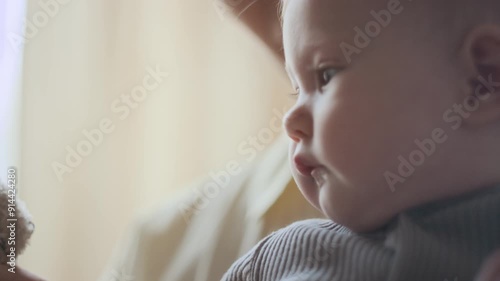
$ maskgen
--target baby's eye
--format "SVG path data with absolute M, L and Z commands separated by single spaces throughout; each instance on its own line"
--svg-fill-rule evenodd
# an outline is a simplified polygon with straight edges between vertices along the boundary
M 319 80 L 321 88 L 322 87 L 327 85 L 333 77 L 333 76 L 337 74 L 339 70 L 335 68 L 327 68 L 320 70 L 320 75 Z

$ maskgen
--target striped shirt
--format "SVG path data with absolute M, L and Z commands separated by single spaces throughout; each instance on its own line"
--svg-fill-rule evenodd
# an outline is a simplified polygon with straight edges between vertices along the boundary
M 483 260 L 496 249 L 500 248 L 500 187 L 493 187 L 466 195 L 427 204 L 400 214 L 381 230 L 365 234 L 355 233 L 329 220 L 318 219 L 301 221 L 275 232 L 259 242 L 252 250 L 233 264 L 221 280 L 228 281 L 300 281 L 313 281 L 317 280 L 334 281 L 362 280 L 399 281 L 469 281 L 473 280 Z

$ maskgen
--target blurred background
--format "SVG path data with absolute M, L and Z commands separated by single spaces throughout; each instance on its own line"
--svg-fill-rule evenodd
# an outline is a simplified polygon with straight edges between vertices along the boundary
M 290 87 L 279 62 L 265 46 L 216 0 L 137 0 L 133 1 L 63 0 L 1 0 L 0 5 L 0 179 L 5 179 L 8 167 L 15 166 L 18 172 L 20 197 L 27 203 L 37 226 L 29 247 L 19 260 L 21 266 L 51 281 L 95 281 L 104 269 L 118 240 L 136 215 L 155 208 L 182 191 L 182 187 L 200 177 L 207 177 L 211 171 L 223 170 L 229 161 L 247 162 L 252 160 L 249 147 L 261 154 L 279 133 L 269 124 L 293 103 L 286 94 Z M 250 144 L 252 138 L 256 139 L 258 146 Z

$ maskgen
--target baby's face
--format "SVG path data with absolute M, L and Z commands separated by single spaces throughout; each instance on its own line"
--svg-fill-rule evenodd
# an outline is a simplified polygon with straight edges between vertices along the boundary
M 378 0 L 335 1 L 331 0 L 290 0 L 287 4 L 283 17 L 284 47 L 287 70 L 294 87 L 300 91 L 296 102 L 285 118 L 285 127 L 290 138 L 290 160 L 294 177 L 302 192 L 309 201 L 333 220 L 359 231 L 369 230 L 380 225 L 400 211 L 437 197 L 444 196 L 456 184 L 454 174 L 459 170 L 446 161 L 450 159 L 460 159 L 460 155 L 452 155 L 455 148 L 452 140 L 440 147 L 407 177 L 398 174 L 399 156 L 409 160 L 409 154 L 418 148 L 414 141 L 432 138 L 435 128 L 445 128 L 442 114 L 456 102 L 454 94 L 460 85 L 454 85 L 453 68 L 447 59 L 428 42 L 422 42 L 403 18 L 409 15 L 412 3 L 407 1 Z M 364 45 L 355 43 L 356 26 L 364 31 L 366 24 L 376 20 L 370 12 L 383 10 L 391 12 L 391 21 L 384 27 L 379 24 L 380 34 L 369 38 L 370 42 Z M 405 182 L 397 182 L 391 186 L 386 177 L 388 171 L 402 178 Z M 355 53 L 350 54 L 345 44 L 341 47 L 343 42 L 357 49 Z M 437 136 L 439 140 L 452 137 L 453 132 L 446 131 L 446 136 Z

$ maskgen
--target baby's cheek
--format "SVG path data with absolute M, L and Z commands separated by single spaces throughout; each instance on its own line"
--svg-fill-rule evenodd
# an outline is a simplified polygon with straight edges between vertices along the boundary
M 366 179 L 372 180 L 382 175 L 381 166 L 387 162 L 387 155 L 390 151 L 390 143 L 386 138 L 391 136 L 388 134 L 384 134 L 384 125 L 379 125 L 384 121 L 377 119 L 380 116 L 372 116 L 361 108 L 359 110 L 349 106 L 343 107 L 340 103 L 339 105 L 323 112 L 317 131 L 320 144 L 318 146 L 323 150 L 319 154 L 326 158 L 324 161 L 330 165 L 337 173 L 352 183 Z

